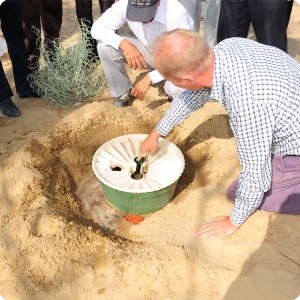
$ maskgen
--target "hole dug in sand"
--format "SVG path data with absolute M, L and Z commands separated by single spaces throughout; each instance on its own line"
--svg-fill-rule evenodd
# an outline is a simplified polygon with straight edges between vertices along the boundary
M 92 168 L 92 159 L 96 150 L 109 139 L 113 138 L 115 134 L 119 136 L 125 134 L 120 130 L 112 128 L 113 124 L 95 124 L 95 121 L 87 120 L 83 124 L 70 128 L 63 126 L 56 127 L 51 133 L 50 142 L 36 139 L 31 142 L 31 154 L 34 165 L 41 173 L 43 178 L 41 182 L 43 193 L 50 200 L 52 209 L 57 213 L 71 222 L 100 229 L 104 235 L 108 234 L 110 236 L 120 223 L 125 224 L 123 218 L 124 214 L 108 204 L 102 191 L 100 183 L 94 174 Z M 123 170 L 121 165 L 111 165 L 111 170 L 117 173 Z M 42 228 L 36 225 L 33 232 L 37 232 L 36 228 Z M 101 135 L 99 135 L 99 125 L 102 130 Z M 40 222 L 44 219 L 40 217 Z
M 42 178 L 40 182 L 43 194 L 48 200 L 50 210 L 69 221 L 89 227 L 94 227 L 102 230 L 104 235 L 108 234 L 110 236 L 120 225 L 125 226 L 123 218 L 125 214 L 110 205 L 106 200 L 99 181 L 94 174 L 92 168 L 92 159 L 97 149 L 106 142 L 116 137 L 124 136 L 129 133 L 119 124 L 115 124 L 114 120 L 108 121 L 103 118 L 81 120 L 78 124 L 65 124 L 57 125 L 52 131 L 48 141 L 44 138 L 32 140 L 30 150 L 34 167 L 40 171 Z M 191 182 L 196 174 L 196 168 L 188 157 L 187 162 L 186 170 L 181 177 L 177 189 L 177 194 L 182 193 Z M 135 124 L 131 124 L 131 128 L 125 128 L 133 132 L 150 132 L 154 125 L 150 124 L 146 127 L 136 122 Z M 118 173 L 123 170 L 123 166 L 118 164 L 111 164 L 110 168 L 114 173 Z M 202 165 L 198 168 L 201 171 L 199 177 L 205 179 L 205 170 Z M 196 149 L 188 151 L 193 151 L 205 156 L 207 151 Z M 147 164 L 143 164 L 143 173 L 148 173 Z M 61 221 L 50 223 L 60 225 L 56 228 L 61 228 Z M 36 228 L 44 228 L 40 226 L 35 226 Z M 101 128 L 101 134 L 99 134 L 99 128 Z M 32 231 L 38 234 L 36 229 Z M 207 147 L 206 143 L 201 145 Z M 45 219 L 41 217 L 40 221 Z

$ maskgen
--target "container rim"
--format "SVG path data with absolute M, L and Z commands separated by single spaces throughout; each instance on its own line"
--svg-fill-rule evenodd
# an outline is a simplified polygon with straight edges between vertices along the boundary
M 99 147 L 96 151 L 93 157 L 92 164 L 93 171 L 95 175 L 99 180 L 102 183 L 113 189 L 125 192 L 132 193 L 145 193 L 157 191 L 165 188 L 177 182 L 181 176 L 184 170 L 185 166 L 184 156 L 181 151 L 176 145 L 165 139 L 160 136 L 159 141 L 163 141 L 174 149 L 176 153 L 176 159 L 180 165 L 177 169 L 177 176 L 173 175 L 172 182 L 168 181 L 158 186 L 153 187 L 149 186 L 143 186 L 143 188 L 138 188 L 138 189 L 121 186 L 114 184 L 102 177 L 96 167 L 96 161 L 99 156 L 99 153 L 110 144 L 116 140 L 120 141 L 120 139 L 123 140 L 134 138 L 141 140 L 143 140 L 149 135 L 145 134 L 128 134 L 130 135 L 125 135 L 114 138 L 106 142 Z M 129 176 L 128 179 L 129 182 L 136 183 L 137 181 L 133 179 Z M 138 181 L 141 183 L 147 179 L 147 175 L 142 179 Z M 154 155 L 152 158 L 156 157 Z

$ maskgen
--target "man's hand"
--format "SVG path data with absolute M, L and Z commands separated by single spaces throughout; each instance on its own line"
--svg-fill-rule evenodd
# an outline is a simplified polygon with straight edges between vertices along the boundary
M 147 68 L 147 65 L 142 54 L 137 47 L 127 40 L 125 39 L 123 39 L 120 44 L 118 48 L 122 51 L 125 58 L 129 67 L 131 68 L 138 69 L 136 68 L 142 69 Z
M 140 100 L 144 100 L 144 97 L 146 93 L 150 87 L 152 83 L 152 82 L 149 76 L 147 75 L 146 75 L 136 84 L 135 85 L 131 92 L 131 95 Z
M 144 141 L 143 141 L 139 155 L 137 159 L 140 160 L 144 154 L 146 154 L 150 152 L 153 156 L 156 153 L 158 145 L 158 140 L 161 135 L 160 134 L 156 129 L 155 127 L 152 131 Z
M 215 238 L 224 237 L 229 235 L 236 231 L 240 226 L 236 225 L 233 224 L 230 219 L 229 216 L 220 216 L 210 220 L 202 225 L 194 232 L 193 236 L 198 237 L 200 237 L 206 240 L 212 239 Z

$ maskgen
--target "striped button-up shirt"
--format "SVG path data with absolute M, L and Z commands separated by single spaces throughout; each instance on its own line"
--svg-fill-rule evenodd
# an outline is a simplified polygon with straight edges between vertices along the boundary
M 219 100 L 228 113 L 230 124 L 236 139 L 238 157 L 242 167 L 242 171 L 239 176 L 235 204 L 230 216 L 231 221 L 237 225 L 242 224 L 261 204 L 264 194 L 270 188 L 272 171 L 271 166 L 271 155 L 300 155 L 300 65 L 291 57 L 277 48 L 260 44 L 252 40 L 240 38 L 230 38 L 220 43 L 214 48 L 215 62 L 213 85 L 211 89 L 206 88 L 198 91 L 186 91 L 174 98 L 172 106 L 162 119 L 156 128 L 164 136 L 171 132 L 172 128 L 184 120 L 196 110 L 204 105 L 210 98 Z

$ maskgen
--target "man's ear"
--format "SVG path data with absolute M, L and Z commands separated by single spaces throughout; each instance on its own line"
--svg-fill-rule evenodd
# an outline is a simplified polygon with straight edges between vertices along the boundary
M 183 74 L 181 78 L 184 80 L 195 83 L 196 82 L 196 78 L 195 78 L 194 74 L 190 73 L 187 73 Z

